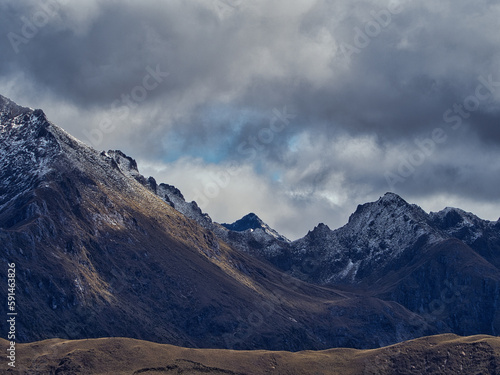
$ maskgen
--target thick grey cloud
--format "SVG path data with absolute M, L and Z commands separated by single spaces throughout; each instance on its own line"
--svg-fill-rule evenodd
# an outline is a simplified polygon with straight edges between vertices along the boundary
M 340 225 L 354 205 L 375 198 L 390 189 L 417 203 L 461 200 L 492 207 L 481 212 L 493 219 L 498 199 L 500 127 L 500 37 L 497 31 L 500 6 L 492 1 L 386 1 L 304 0 L 295 2 L 255 0 L 171 1 L 130 1 L 7 0 L 0 3 L 0 91 L 21 104 L 44 108 L 52 119 L 76 136 L 100 148 L 120 148 L 149 164 L 164 163 L 188 190 L 204 182 L 180 177 L 176 167 L 192 168 L 200 173 L 196 163 L 175 163 L 182 158 L 200 159 L 210 171 L 222 170 L 233 161 L 242 168 L 251 167 L 255 174 L 249 181 L 266 184 L 268 191 L 279 191 L 282 208 L 254 201 L 255 211 L 262 210 L 290 236 L 321 221 Z M 289 215 L 271 214 L 281 209 L 288 213 L 295 210 L 308 211 L 304 224 L 292 226 Z M 224 204 L 218 197 L 210 208 L 217 220 L 233 220 L 216 203 Z M 233 196 L 238 184 L 220 196 Z

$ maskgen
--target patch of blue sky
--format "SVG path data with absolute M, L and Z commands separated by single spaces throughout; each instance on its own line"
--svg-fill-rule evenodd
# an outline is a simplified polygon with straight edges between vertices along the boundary
M 165 152 L 164 162 L 173 162 L 183 157 L 200 158 L 205 162 L 218 164 L 231 159 L 233 155 L 237 153 L 237 142 L 240 138 L 246 127 L 261 123 L 268 115 L 249 108 L 236 108 L 226 105 L 213 105 L 208 108 L 202 110 L 202 114 L 196 117 L 196 124 L 187 124 L 181 128 L 174 129 L 167 133 L 162 141 Z
M 298 152 L 300 148 L 301 140 L 301 139 L 303 135 L 301 133 L 291 136 L 288 140 L 288 147 L 289 151 L 294 152 Z
M 271 180 L 275 182 L 281 182 L 282 180 L 282 172 L 278 171 L 273 171 L 271 175 Z

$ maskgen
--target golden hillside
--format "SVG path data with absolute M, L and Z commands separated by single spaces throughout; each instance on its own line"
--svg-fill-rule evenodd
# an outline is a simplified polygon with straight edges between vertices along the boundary
M 448 374 L 485 375 L 500 373 L 500 338 L 482 335 L 478 336 L 462 337 L 450 334 L 422 338 L 374 350 L 334 349 L 323 351 L 282 352 L 262 351 L 239 351 L 212 349 L 190 349 L 138 340 L 122 338 L 108 338 L 71 341 L 56 339 L 18 345 L 17 352 L 16 369 L 9 369 L 5 374 L 51 374 L 64 375 L 75 374 L 130 375 L 134 374 L 155 375 L 184 374 L 188 375 L 207 374 L 262 375 L 266 374 L 295 375 L 327 375 Z M 1 340 L 4 349 L 8 342 Z

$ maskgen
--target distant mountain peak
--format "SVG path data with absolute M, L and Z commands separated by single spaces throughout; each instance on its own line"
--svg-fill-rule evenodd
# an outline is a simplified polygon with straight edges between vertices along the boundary
M 240 219 L 231 224 L 226 223 L 220 224 L 225 228 L 232 231 L 241 232 L 249 231 L 251 232 L 255 230 L 261 230 L 275 238 L 282 241 L 289 242 L 287 238 L 281 235 L 273 229 L 263 221 L 254 213 L 249 213 Z
M 261 228 L 264 223 L 255 213 L 249 213 L 240 219 L 231 224 L 224 223 L 223 226 L 230 230 L 241 232 L 246 230 L 253 229 Z
M 363 204 L 358 206 L 355 212 L 349 217 L 349 224 L 360 220 L 364 222 L 373 218 L 383 218 L 387 219 L 402 216 L 412 219 L 415 221 L 427 221 L 427 215 L 418 205 L 410 204 L 398 195 L 394 193 L 388 192 L 378 199 L 377 201 Z
M 388 204 L 402 206 L 409 205 L 405 200 L 398 195 L 394 193 L 390 192 L 386 192 L 376 203 L 390 205 Z

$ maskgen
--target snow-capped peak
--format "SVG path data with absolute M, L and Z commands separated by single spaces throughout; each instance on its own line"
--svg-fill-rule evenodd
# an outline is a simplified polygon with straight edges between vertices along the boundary
M 242 218 L 238 220 L 231 224 L 225 224 L 227 223 L 222 224 L 225 228 L 235 231 L 244 231 L 250 229 L 254 229 L 261 228 L 264 223 L 257 215 L 253 213 L 249 213 Z
M 254 213 L 251 213 L 246 215 L 242 218 L 238 220 L 231 224 L 223 223 L 222 226 L 232 231 L 241 232 L 246 232 L 244 231 L 252 232 L 260 230 L 274 238 L 286 242 L 290 242 L 287 238 L 281 235 L 273 229 L 263 221 Z
M 389 206 L 409 206 L 410 204 L 403 199 L 403 198 L 396 194 L 391 192 L 387 192 L 381 197 L 379 199 L 376 203 L 380 205 Z
M 375 202 L 359 205 L 345 226 L 332 231 L 325 225 L 320 225 L 310 232 L 304 238 L 291 243 L 296 257 L 312 257 L 326 263 L 331 264 L 332 272 L 328 275 L 321 276 L 320 283 L 329 283 L 335 281 L 347 280 L 354 281 L 373 269 L 382 267 L 389 262 L 398 258 L 406 251 L 417 244 L 423 245 L 432 243 L 444 237 L 442 233 L 430 225 L 428 215 L 419 207 L 408 203 L 396 194 L 389 192 Z
M 354 231 L 361 233 L 368 228 L 372 228 L 378 232 L 381 231 L 386 232 L 392 229 L 400 228 L 405 223 L 412 225 L 427 225 L 428 216 L 418 205 L 411 205 L 395 193 L 387 193 L 375 202 L 359 205 L 356 211 L 350 216 L 349 221 L 346 227 L 350 227 Z

